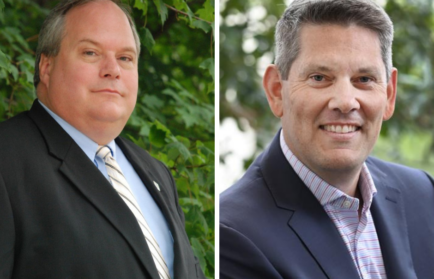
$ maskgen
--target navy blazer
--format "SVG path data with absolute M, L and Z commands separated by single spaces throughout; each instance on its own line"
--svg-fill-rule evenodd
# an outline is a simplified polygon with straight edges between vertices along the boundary
M 319 202 L 296 174 L 281 151 L 278 134 L 269 147 L 255 160 L 241 180 L 221 194 L 220 201 L 220 279 L 232 278 L 303 279 L 346 279 L 359 278 L 356 267 L 336 227 Z M 373 201 L 371 211 L 379 240 L 388 279 L 434 279 L 434 190 L 432 178 L 422 171 L 386 162 L 370 157 L 366 162 L 378 192 Z
M 0 124 L 0 278 L 51 279 L 67 278 L 106 279 L 151 279 L 160 279 L 149 249 L 134 215 L 106 179 L 76 143 L 44 109 L 36 100 L 30 110 Z M 174 271 L 176 279 L 205 278 L 194 255 L 184 228 L 184 214 L 179 206 L 177 192 L 174 181 L 167 167 L 133 143 L 118 137 L 116 142 L 148 189 L 165 217 L 174 239 Z M 161 191 L 152 185 L 154 180 L 158 183 Z

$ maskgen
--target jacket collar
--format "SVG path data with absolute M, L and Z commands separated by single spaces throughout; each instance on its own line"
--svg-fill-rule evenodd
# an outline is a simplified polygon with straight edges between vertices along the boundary
M 288 224 L 298 236 L 329 278 L 359 278 L 358 272 L 348 251 L 337 229 L 318 201 L 301 180 L 284 157 L 279 144 L 279 132 L 273 140 L 270 146 L 264 153 L 260 164 L 266 182 L 278 208 L 288 211 Z M 385 266 L 388 278 L 405 279 L 417 278 L 414 269 L 411 254 L 403 203 L 400 190 L 400 181 L 390 181 L 385 172 L 382 171 L 374 159 L 369 158 L 366 162 L 377 189 L 377 194 L 373 200 L 371 211 L 375 224 Z
M 321 267 L 328 278 L 358 278 L 359 274 L 348 251 L 346 246 L 337 229 L 319 202 L 310 191 L 303 183 L 287 161 L 279 146 L 279 132 L 264 155 L 261 162 L 261 167 L 264 177 L 278 208 L 289 211 L 288 225 L 297 235 Z
M 370 171 L 377 189 L 377 194 L 374 198 L 371 210 L 381 248 L 386 271 L 388 278 L 407 279 L 417 278 L 414 268 L 411 253 L 404 209 L 400 188 L 401 188 L 401 181 L 391 181 L 391 178 L 381 169 L 379 164 L 374 161 L 377 159 L 368 158 L 367 165 Z

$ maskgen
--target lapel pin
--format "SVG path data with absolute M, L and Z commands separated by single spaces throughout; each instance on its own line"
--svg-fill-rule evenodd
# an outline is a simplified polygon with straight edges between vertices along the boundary
M 153 181 L 154 184 L 158 190 L 159 192 L 160 190 L 160 188 L 157 182 Z

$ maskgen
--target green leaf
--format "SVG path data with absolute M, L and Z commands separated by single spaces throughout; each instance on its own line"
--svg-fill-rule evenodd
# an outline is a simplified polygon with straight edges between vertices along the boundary
M 201 20 L 193 20 L 192 25 L 193 26 L 197 28 L 201 29 L 206 33 L 208 33 L 211 29 L 211 25 L 208 23 Z
M 187 193 L 188 192 L 189 184 L 187 179 L 183 177 L 180 177 L 180 178 L 176 180 L 176 182 L 177 190 L 183 192 L 183 193 Z
M 3 1 L 4 0 L 0 0 L 0 12 L 3 12 L 5 5 Z
M 176 136 L 176 139 L 182 143 L 186 148 L 190 148 L 191 144 L 189 139 L 185 137 L 180 136 Z
M 203 69 L 208 69 L 209 72 L 213 79 L 214 79 L 214 60 L 211 58 L 209 58 L 205 60 L 198 66 Z
M 135 0 L 134 7 L 139 9 L 143 11 L 143 15 L 147 15 L 148 5 L 148 0 Z
M 206 269 L 205 250 L 202 245 L 197 238 L 192 238 L 191 241 L 192 246 L 194 254 L 198 259 L 202 270 L 204 270 Z
M 185 11 L 187 14 L 190 22 L 191 22 L 194 15 L 194 14 L 191 10 L 186 2 L 187 1 L 181 0 L 174 0 L 173 3 L 174 7 L 178 10 Z
M 19 72 L 16 66 L 15 66 L 11 64 L 9 68 L 9 73 L 11 73 L 15 81 L 17 81 L 19 76 Z M 33 78 L 33 75 L 32 76 Z
M 191 113 L 184 107 L 179 107 L 175 109 L 178 113 L 184 122 L 187 129 L 194 125 L 198 123 L 197 120 L 198 120 L 196 116 Z
M 160 100 L 162 99 L 154 95 L 144 94 L 144 95 L 141 100 L 142 103 L 148 107 L 151 108 L 159 109 L 163 107 L 164 105 L 164 101 Z
M 207 0 L 203 5 L 203 8 L 199 9 L 196 13 L 198 16 L 198 17 L 207 21 L 212 22 L 214 21 L 214 3 L 211 3 L 211 0 Z M 213 0 L 212 2 L 214 2 Z
M 180 142 L 174 142 L 169 144 L 168 144 L 167 148 L 171 149 L 175 148 L 176 150 L 177 148 L 178 154 L 180 154 L 184 161 L 188 160 L 191 156 L 190 152 L 186 146 Z M 173 154 L 171 154 L 168 156 L 173 156 Z M 173 153 L 173 151 L 171 152 Z
M 152 144 L 158 147 L 163 147 L 166 143 L 166 137 L 170 134 L 170 130 L 167 129 L 164 125 L 157 121 L 155 121 L 151 127 L 149 133 L 149 139 Z
M 5 54 L 0 50 L 0 67 L 5 69 L 9 71 L 10 64 L 9 60 Z
M 179 198 L 179 202 L 181 206 L 186 205 L 195 205 L 200 207 L 204 206 L 201 204 L 203 203 L 198 200 L 193 198 Z
M 153 38 L 152 34 L 149 29 L 144 27 L 144 28 L 141 29 L 141 40 L 143 45 L 147 48 L 150 53 L 152 53 L 152 50 L 155 44 L 154 38 Z
M 166 20 L 168 15 L 168 11 L 167 8 L 164 3 L 163 0 L 153 0 L 153 1 L 156 6 L 158 12 L 160 16 L 162 24 L 164 25 L 164 23 Z

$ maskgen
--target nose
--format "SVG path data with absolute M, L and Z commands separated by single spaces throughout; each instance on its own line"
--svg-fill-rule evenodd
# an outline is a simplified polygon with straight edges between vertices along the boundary
M 339 111 L 346 114 L 356 110 L 360 109 L 360 104 L 357 98 L 358 89 L 354 87 L 350 81 L 342 81 L 335 84 L 332 90 L 334 90 L 332 98 L 329 101 L 328 106 L 330 110 Z
M 121 71 L 117 60 L 115 57 L 105 57 L 102 62 L 100 72 L 100 76 L 106 78 L 115 79 L 119 79 Z

